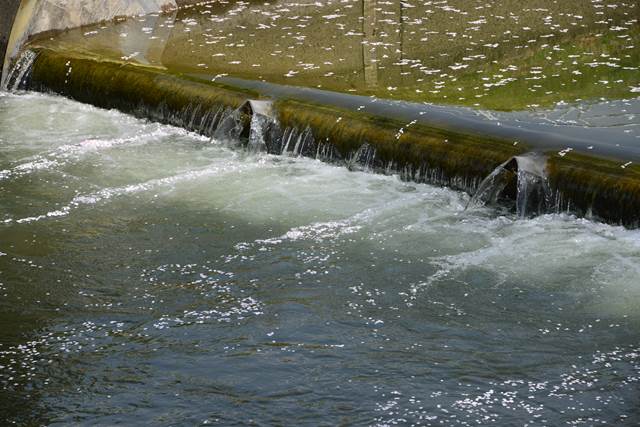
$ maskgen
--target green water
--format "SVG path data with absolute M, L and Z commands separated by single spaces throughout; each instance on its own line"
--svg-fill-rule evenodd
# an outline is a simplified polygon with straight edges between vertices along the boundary
M 559 214 L 519 220 L 512 212 L 482 207 L 465 210 L 470 196 L 449 189 L 400 181 L 398 176 L 356 172 L 309 158 L 250 153 L 217 140 L 48 95 L 0 92 L 0 424 L 35 425 L 573 425 L 637 425 L 640 421 L 640 232 Z M 633 2 L 532 0 L 384 2 L 344 0 L 304 4 L 292 2 L 213 2 L 167 14 L 143 16 L 72 30 L 32 42 L 37 45 L 106 60 L 132 63 L 217 81 L 230 77 L 368 96 L 365 110 L 382 98 L 432 104 L 419 113 L 480 119 L 494 125 L 600 138 L 633 151 L 640 133 L 639 6 Z
M 39 42 L 55 49 L 80 52 L 98 57 L 166 68 L 170 72 L 207 74 L 213 79 L 229 76 L 407 101 L 469 106 L 495 110 L 532 110 L 577 102 L 637 98 L 640 88 L 640 49 L 640 7 L 633 2 L 579 0 L 567 2 L 533 0 L 525 3 L 509 0 L 491 2 L 458 0 L 406 2 L 384 2 L 376 0 L 348 0 L 310 3 L 279 2 L 213 2 L 164 15 L 153 15 L 73 30 Z
M 21 425 L 487 425 L 636 425 L 640 419 L 640 333 L 639 232 L 560 215 L 546 215 L 525 221 L 486 207 L 465 212 L 468 196 L 451 190 L 399 181 L 398 177 L 354 172 L 306 158 L 249 154 L 187 132 L 45 95 L 0 93 L 0 420 Z

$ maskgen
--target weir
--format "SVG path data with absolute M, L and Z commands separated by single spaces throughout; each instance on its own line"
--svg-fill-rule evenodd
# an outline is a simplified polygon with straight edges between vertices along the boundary
M 518 216 L 567 211 L 635 228 L 640 220 L 640 145 L 636 134 L 617 129 L 588 126 L 563 126 L 506 110 L 492 90 L 502 91 L 501 85 L 487 82 L 477 105 L 498 106 L 491 114 L 464 106 L 442 106 L 427 102 L 442 95 L 421 96 L 424 78 L 408 79 L 416 68 L 400 56 L 378 61 L 372 51 L 387 57 L 384 49 L 365 49 L 362 62 L 337 66 L 339 78 L 325 80 L 316 68 L 305 65 L 294 73 L 286 55 L 267 70 L 257 63 L 263 53 L 250 49 L 242 37 L 253 37 L 250 28 L 237 37 L 239 48 L 210 55 L 217 43 L 207 26 L 211 16 L 223 16 L 234 4 L 211 3 L 193 8 L 149 15 L 132 20 L 118 19 L 116 23 L 67 31 L 52 38 L 33 38 L 6 80 L 7 87 L 52 92 L 104 108 L 113 108 L 144 118 L 178 126 L 255 151 L 284 155 L 302 155 L 342 164 L 350 169 L 399 174 L 402 179 L 448 186 L 472 194 L 470 205 L 511 202 Z M 378 43 L 370 29 L 375 8 L 366 3 L 361 10 L 366 19 L 349 11 L 343 18 L 345 24 L 364 25 L 360 42 L 334 45 L 329 55 L 332 63 L 363 47 Z M 214 22 L 224 30 L 243 16 L 256 28 L 263 28 L 266 24 L 248 8 L 245 16 L 241 11 Z M 415 85 L 415 94 L 396 96 L 392 85 Z M 629 84 L 635 84 L 639 72 L 625 69 L 616 71 Z M 409 38 L 393 42 L 406 54 L 414 47 Z M 439 61 L 438 65 L 458 70 L 457 57 Z M 567 36 L 569 43 L 580 43 L 586 34 L 580 31 Z M 281 33 L 267 29 L 262 40 L 276 39 Z M 585 85 L 602 76 L 580 73 Z M 325 34 L 319 29 L 314 40 L 324 44 Z M 251 55 L 255 55 L 256 72 L 248 69 Z M 578 98 L 578 94 L 560 91 L 559 96 Z M 423 65 L 417 68 L 428 77 L 430 69 Z M 454 79 L 467 81 L 470 73 Z M 257 9 L 271 13 L 270 5 Z M 607 49 L 619 49 L 614 40 Z M 216 62 L 215 57 L 226 57 L 225 61 Z M 392 25 L 403 27 L 404 20 Z M 478 82 L 468 81 L 469 89 Z M 282 13 L 296 15 L 297 10 Z
M 528 154 L 513 157 L 499 166 L 481 182 L 466 208 L 490 204 L 497 204 L 500 199 L 514 200 L 516 213 L 519 218 L 551 212 L 558 212 L 561 208 L 557 200 L 554 206 L 553 194 L 550 188 L 547 167 L 547 160 L 545 156 L 535 153 L 526 153 Z
M 601 0 L 312 0 L 213 0 L 188 6 L 172 0 L 22 0 L 0 95 L 0 415 L 1 425 L 456 425 L 640 425 L 640 56 L 640 6 L 637 1 Z

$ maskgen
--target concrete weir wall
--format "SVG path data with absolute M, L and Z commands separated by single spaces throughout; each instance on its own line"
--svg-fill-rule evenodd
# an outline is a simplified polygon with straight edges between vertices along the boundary
M 526 216 L 528 203 L 534 213 L 567 212 L 629 227 L 640 227 L 640 151 L 635 144 L 620 147 L 614 142 L 603 141 L 593 129 L 586 134 L 566 133 L 543 126 L 487 122 L 473 114 L 469 116 L 421 104 L 370 99 L 363 96 L 232 77 L 211 80 L 211 75 L 180 70 L 178 62 L 173 69 L 159 66 L 155 61 L 130 63 L 120 52 L 112 58 L 62 48 L 44 37 L 31 41 L 25 63 L 18 67 L 18 87 L 31 90 L 51 92 L 103 108 L 116 109 L 144 118 L 181 127 L 250 148 L 252 131 L 259 132 L 264 145 L 261 149 L 273 154 L 302 155 L 333 162 L 357 169 L 359 164 L 367 170 L 397 174 L 407 180 L 447 186 L 484 197 L 484 183 L 496 189 L 487 193 L 487 200 L 508 199 Z M 189 0 L 22 0 L 15 18 L 7 52 L 8 59 L 17 54 L 23 42 L 38 33 L 80 26 L 124 16 L 157 12 L 185 5 Z M 266 124 L 252 107 L 258 101 L 272 104 L 271 121 Z M 170 63 L 167 49 L 185 48 L 170 36 L 168 45 L 154 54 L 165 59 L 160 64 Z M 373 70 L 364 71 L 370 84 L 375 83 Z M 192 37 L 179 30 L 178 37 Z M 360 110 L 367 103 L 367 111 Z
M 545 149 L 524 142 L 514 145 L 513 139 L 489 132 L 467 132 L 457 123 L 430 122 L 430 117 L 405 129 L 407 121 L 394 118 L 396 105 L 379 102 L 381 110 L 364 113 L 357 108 L 363 100 L 346 94 L 351 103 L 333 94 L 328 99 L 315 90 L 310 99 L 308 90 L 279 92 L 270 86 L 244 84 L 238 79 L 205 80 L 192 76 L 168 73 L 162 68 L 116 61 L 102 61 L 71 52 L 58 52 L 46 48 L 31 46 L 37 56 L 23 87 L 31 90 L 52 92 L 86 103 L 109 109 L 115 109 L 144 118 L 181 127 L 239 145 L 246 145 L 250 140 L 253 113 L 244 109 L 248 101 L 273 101 L 274 124 L 262 130 L 266 151 L 273 154 L 300 155 L 357 168 L 363 162 L 368 171 L 397 174 L 404 180 L 441 185 L 475 194 L 487 179 L 493 180 L 493 172 L 504 170 L 505 197 L 515 203 L 532 201 L 533 212 L 568 212 L 611 223 L 636 228 L 640 225 L 640 165 L 629 164 L 622 168 L 619 160 L 582 154 L 577 149 L 569 153 L 558 152 L 558 147 Z M 529 175 L 520 178 L 520 161 L 530 159 L 533 153 L 540 161 L 537 176 L 545 182 L 528 190 Z M 524 190 L 525 199 L 518 198 L 521 183 Z M 539 133 L 541 139 L 550 137 L 548 133 Z M 517 160 L 515 168 L 511 166 L 511 159 Z M 524 167 L 525 174 L 534 169 Z
M 112 19 L 118 16 L 132 16 L 170 10 L 187 4 L 196 3 L 196 0 L 0 0 L 0 70 L 3 82 L 6 75 L 8 65 L 18 52 L 23 43 L 31 36 L 47 31 L 68 29 Z

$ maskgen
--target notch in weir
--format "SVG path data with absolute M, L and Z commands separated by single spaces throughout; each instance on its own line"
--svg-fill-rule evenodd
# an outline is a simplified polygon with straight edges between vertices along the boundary
M 269 151 L 269 145 L 275 140 L 280 139 L 281 135 L 275 113 L 275 109 L 272 101 L 266 100 L 247 100 L 241 106 L 236 109 L 227 109 L 222 117 L 211 139 L 223 142 L 232 146 L 246 146 L 250 152 L 254 152 Z
M 546 165 L 547 160 L 544 155 L 537 153 L 526 153 L 526 154 L 513 157 L 500 165 L 483 180 L 467 205 L 467 209 L 471 207 L 503 203 L 512 205 L 515 209 L 518 218 L 524 218 L 549 212 L 552 208 L 552 193 L 550 188 Z

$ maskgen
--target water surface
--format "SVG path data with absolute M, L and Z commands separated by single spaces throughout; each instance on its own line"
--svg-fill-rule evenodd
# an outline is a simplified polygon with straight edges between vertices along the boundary
M 525 3 L 511 0 L 481 1 L 477 0 L 407 1 L 354 0 L 311 2 L 284 1 L 215 1 L 163 15 L 157 14 L 72 30 L 42 42 L 50 47 L 124 61 L 162 67 L 174 73 L 206 73 L 211 80 L 228 76 L 406 101 L 469 106 L 493 110 L 533 110 L 577 103 L 637 98 L 640 91 L 640 7 L 634 2 L 611 0 L 576 0 L 568 2 L 532 0 Z
M 489 137 L 498 137 L 526 145 L 532 150 L 558 152 L 566 150 L 613 159 L 627 166 L 640 160 L 640 55 L 640 6 L 614 0 L 561 2 L 537 0 L 526 3 L 501 0 L 491 3 L 461 0 L 401 2 L 397 1 L 353 0 L 306 3 L 285 0 L 274 2 L 213 1 L 165 14 L 152 14 L 75 29 L 34 40 L 32 46 L 54 49 L 72 58 L 77 54 L 95 59 L 155 67 L 167 73 L 251 89 L 267 97 L 299 99 L 394 119 L 406 124 L 399 132 L 417 123 Z M 74 85 L 80 84 L 70 59 L 65 75 L 56 76 L 61 82 L 73 77 Z
M 560 215 L 547 215 L 525 221 L 486 207 L 465 212 L 468 196 L 448 189 L 403 182 L 396 177 L 351 171 L 311 159 L 249 154 L 187 132 L 46 95 L 0 94 L 0 418 L 17 424 L 82 425 L 144 424 L 299 425 L 478 425 L 637 424 L 640 420 L 640 333 L 639 232 Z

